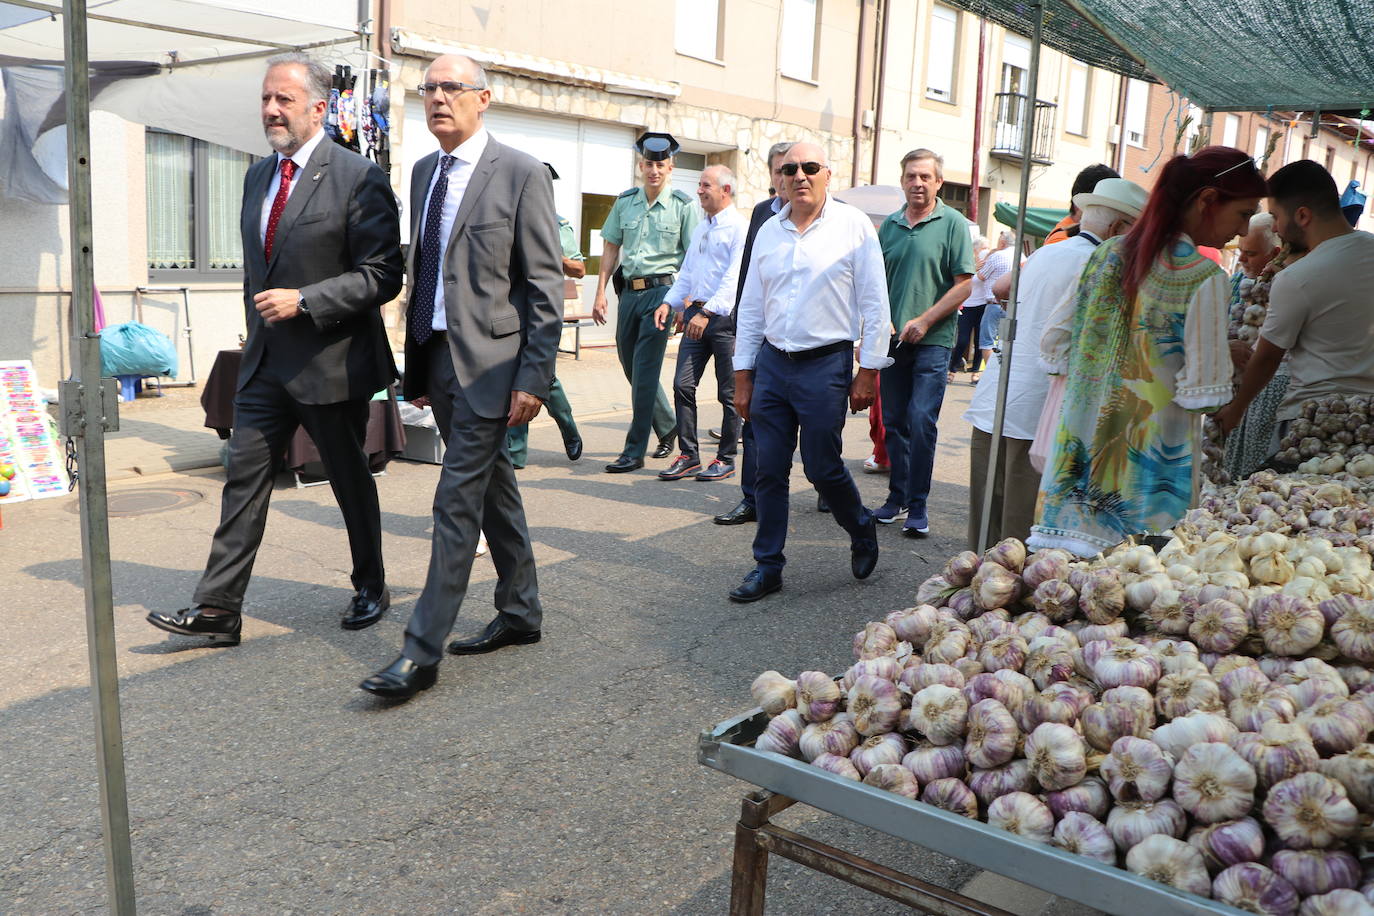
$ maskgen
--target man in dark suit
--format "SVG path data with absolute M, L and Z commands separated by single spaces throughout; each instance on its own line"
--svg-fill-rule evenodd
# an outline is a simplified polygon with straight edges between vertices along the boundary
M 784 158 L 792 146 L 792 142 L 778 142 L 771 147 L 768 154 L 768 162 L 770 173 L 770 197 L 761 201 L 753 208 L 744 246 L 735 303 L 736 313 L 748 273 L 755 239 L 761 226 L 778 213 L 787 202 L 786 184 L 783 180 L 781 166 Z M 752 426 L 746 421 L 741 424 L 741 449 L 742 453 L 740 483 L 743 498 L 732 510 L 714 517 L 714 523 L 721 525 L 737 525 L 757 521 L 754 486 L 757 461 Z
M 386 177 L 375 164 L 331 142 L 322 129 L 332 78 L 328 68 L 298 53 L 270 58 L 260 101 L 264 131 L 276 153 L 254 164 L 246 173 L 241 222 L 245 266 L 244 293 L 248 336 L 238 381 L 220 523 L 213 538 L 209 560 L 189 609 L 148 614 L 149 623 L 176 634 L 205 636 L 231 645 L 239 643 L 243 598 L 263 534 L 276 466 L 297 426 L 303 426 L 318 448 L 348 531 L 355 593 L 341 625 L 356 630 L 376 622 L 390 604 L 383 570 L 379 502 L 363 445 L 371 397 L 397 376 L 379 310 L 399 293 L 402 275 L 397 204 Z
M 434 684 L 445 641 L 465 596 L 480 528 L 485 530 L 498 577 L 494 600 L 498 614 L 481 635 L 448 644 L 450 654 L 473 654 L 540 640 L 542 619 L 532 548 L 511 457 L 504 445 L 508 429 L 530 422 L 548 397 L 563 317 L 561 248 L 549 173 L 542 163 L 489 137 L 481 119 L 491 96 L 482 68 L 469 58 L 445 54 L 431 63 L 421 87 L 428 125 L 442 148 L 416 163 L 411 186 L 412 236 L 404 388 L 407 398 L 431 405 L 447 446 L 435 498 L 433 543 L 426 584 L 407 626 L 403 652 L 391 665 L 362 682 L 361 688 L 387 698 L 406 699 Z

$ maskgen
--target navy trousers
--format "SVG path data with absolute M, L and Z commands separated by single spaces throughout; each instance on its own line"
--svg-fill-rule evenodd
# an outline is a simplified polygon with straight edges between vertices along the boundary
M 845 423 L 853 357 L 849 349 L 810 360 L 796 361 L 766 343 L 761 349 L 756 362 L 750 417 L 756 455 L 755 496 L 758 524 L 753 550 L 757 567 L 767 575 L 779 575 L 785 563 L 784 548 L 788 524 L 789 484 L 793 453 L 799 442 L 806 477 L 830 506 L 834 519 L 854 538 L 864 536 L 870 513 L 862 504 L 859 492 L 841 457 L 843 427 Z

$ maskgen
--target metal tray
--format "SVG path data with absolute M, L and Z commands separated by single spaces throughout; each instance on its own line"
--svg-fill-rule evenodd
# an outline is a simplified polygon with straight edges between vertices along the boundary
M 1178 914 L 1213 914 L 1217 916 L 1246 916 L 1240 909 L 1209 900 L 1054 847 L 1025 841 L 1001 829 L 868 785 L 839 777 L 802 761 L 755 749 L 752 744 L 769 721 L 766 713 L 757 708 L 720 723 L 699 735 L 698 762 L 754 785 L 1006 877 L 1113 914 L 1163 916 Z

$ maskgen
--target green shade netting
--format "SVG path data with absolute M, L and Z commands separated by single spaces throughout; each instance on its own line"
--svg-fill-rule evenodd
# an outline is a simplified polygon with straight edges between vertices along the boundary
M 1069 211 L 1065 209 L 1030 207 L 1026 209 L 1025 232 L 1028 237 L 1045 238 L 1060 220 L 1067 216 Z M 997 221 L 1014 229 L 1016 224 L 1018 209 L 1016 205 L 1000 201 L 994 207 L 994 217 Z
M 1134 77 L 1159 80 L 1203 109 L 1248 111 L 1364 109 L 1374 104 L 1374 0 L 1045 0 L 1044 44 L 1089 64 Z M 1033 31 L 1032 4 L 1026 0 L 943 0 L 1026 36 Z

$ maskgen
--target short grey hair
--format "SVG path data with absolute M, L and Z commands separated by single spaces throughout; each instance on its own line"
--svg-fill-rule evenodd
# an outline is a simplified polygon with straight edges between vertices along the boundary
M 786 155 L 795 143 L 791 141 L 784 141 L 773 144 L 769 149 L 766 160 L 770 170 L 775 159 Z
M 930 161 L 934 163 L 937 177 L 943 181 L 943 157 L 931 150 L 923 148 L 918 148 L 907 153 L 901 160 L 900 167 L 903 174 L 909 162 L 918 161 Z
M 733 171 L 727 166 L 723 164 L 710 164 L 703 171 L 703 175 L 710 173 L 712 174 L 718 187 L 730 187 L 732 196 L 735 188 L 735 177 Z
M 1014 245 L 1016 240 L 1016 234 L 1014 230 L 1008 229 L 1004 229 L 999 232 L 998 243 L 1004 247 Z
M 328 101 L 333 87 L 333 73 L 326 65 L 301 52 L 287 52 L 267 58 L 266 64 L 269 71 L 275 67 L 292 65 L 301 66 L 305 71 L 305 87 L 310 98 L 315 101 Z
M 1262 232 L 1265 242 L 1271 249 L 1280 247 L 1282 242 L 1275 230 L 1275 216 L 1269 212 L 1258 212 L 1251 217 L 1248 228 L 1249 233 Z

